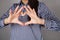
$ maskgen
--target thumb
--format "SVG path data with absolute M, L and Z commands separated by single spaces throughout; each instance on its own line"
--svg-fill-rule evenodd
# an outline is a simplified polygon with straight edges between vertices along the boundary
M 18 20 L 17 24 L 24 26 L 25 24 L 23 22 L 19 21 Z
M 26 22 L 25 25 L 28 25 L 33 23 L 30 21 Z

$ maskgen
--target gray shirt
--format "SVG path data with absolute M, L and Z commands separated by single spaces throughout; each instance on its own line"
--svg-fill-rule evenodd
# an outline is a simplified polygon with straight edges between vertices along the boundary
M 41 29 L 42 25 L 37 24 L 33 24 L 25 26 L 22 26 L 18 24 L 9 24 L 11 26 L 11 31 L 10 40 L 43 40 L 42 36 L 41 35 Z M 55 16 L 48 8 L 43 2 L 39 2 L 38 9 L 38 14 L 37 12 L 38 16 L 39 17 L 40 17 L 44 19 L 45 19 L 45 24 L 44 25 L 46 29 L 51 30 L 59 31 L 60 29 L 60 20 L 56 17 Z M 9 10 L 0 18 L 0 28 L 4 27 L 4 26 L 8 25 L 8 24 L 4 24 L 4 19 L 8 17 L 9 15 Z M 19 20 L 23 22 L 25 22 L 29 20 L 28 17 L 29 19 L 28 15 L 23 16 L 25 17 L 19 16 Z M 22 4 L 17 3 L 19 4 L 12 4 L 14 5 L 10 7 L 12 8 L 8 8 L 11 9 L 14 11 L 14 10 L 17 6 L 18 5 L 19 5 L 21 8 Z

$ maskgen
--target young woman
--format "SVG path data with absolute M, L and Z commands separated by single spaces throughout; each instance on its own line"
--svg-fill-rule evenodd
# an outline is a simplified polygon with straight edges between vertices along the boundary
M 21 0 L 21 2 L 19 3 L 13 4 L 13 5 L 0 19 L 0 27 L 3 27 L 9 24 L 11 25 L 11 33 L 10 40 L 43 40 L 42 36 L 41 35 L 41 31 L 40 31 L 42 26 L 44 26 L 46 29 L 59 31 L 60 29 L 60 20 L 55 17 L 55 15 L 53 15 L 46 5 L 44 3 L 40 2 L 37 1 L 39 0 Z

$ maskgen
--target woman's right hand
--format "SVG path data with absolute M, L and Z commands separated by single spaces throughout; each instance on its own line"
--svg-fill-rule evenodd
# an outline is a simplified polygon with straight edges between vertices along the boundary
M 13 13 L 11 9 L 10 9 L 9 13 L 9 17 L 4 20 L 4 24 L 15 23 L 19 24 L 20 25 L 24 25 L 24 23 L 22 23 L 22 22 L 18 20 L 18 18 L 21 14 L 23 7 L 20 8 L 20 10 L 18 5 L 14 11 Z

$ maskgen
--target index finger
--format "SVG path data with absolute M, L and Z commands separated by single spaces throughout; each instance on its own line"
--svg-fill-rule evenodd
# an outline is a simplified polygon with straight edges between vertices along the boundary
M 16 13 L 18 11 L 19 5 L 18 5 L 14 11 Z
M 32 9 L 29 5 L 27 6 L 30 11 L 32 12 Z
M 23 7 L 22 7 L 18 10 L 17 14 L 18 14 L 22 11 Z
M 28 13 L 29 12 L 30 12 L 28 8 L 25 6 L 24 7 Z

